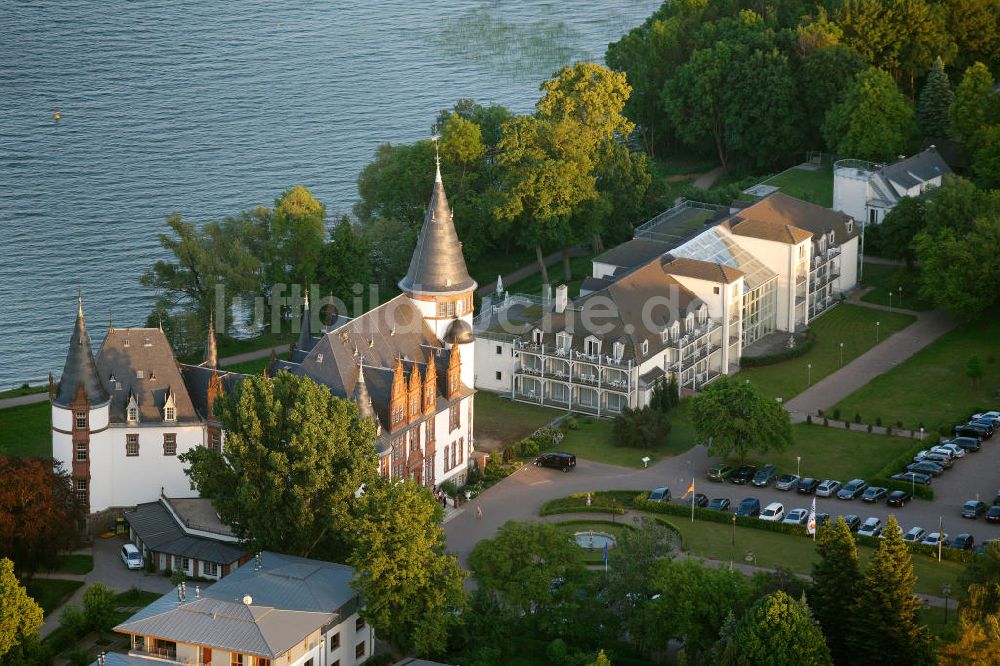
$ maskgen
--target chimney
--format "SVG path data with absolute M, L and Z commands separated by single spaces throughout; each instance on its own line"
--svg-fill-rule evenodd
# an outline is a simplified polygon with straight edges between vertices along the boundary
M 195 599 L 198 600 L 200 599 L 200 586 L 196 586 L 195 589 Z
M 556 288 L 555 299 L 555 311 L 558 315 L 564 312 L 568 303 L 568 288 L 566 284 L 561 284 Z
M 97 657 L 97 660 L 98 666 L 105 666 L 106 652 L 100 652 Z

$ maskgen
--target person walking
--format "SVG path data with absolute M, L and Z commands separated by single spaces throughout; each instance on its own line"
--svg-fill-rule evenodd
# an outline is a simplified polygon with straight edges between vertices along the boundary
M 475 513 L 477 520 L 481 520 L 483 517 L 483 512 L 481 506 L 477 504 L 475 509 Z

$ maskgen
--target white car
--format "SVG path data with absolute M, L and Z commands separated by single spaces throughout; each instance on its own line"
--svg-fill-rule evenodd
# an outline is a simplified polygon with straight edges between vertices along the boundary
M 126 568 L 136 570 L 143 568 L 143 562 L 141 554 L 135 545 L 128 543 L 123 545 L 120 551 L 120 556 L 123 562 L 128 567 Z
M 942 534 L 938 532 L 931 532 L 922 539 L 920 543 L 930 546 L 937 546 L 940 540 L 946 542 L 949 536 L 947 533 Z
M 761 512 L 759 516 L 760 520 L 775 522 L 779 522 L 783 520 L 785 513 L 783 505 L 777 502 L 773 502 L 765 507 Z
M 934 446 L 931 450 L 933 452 L 937 452 L 946 453 L 954 458 L 962 458 L 966 456 L 967 452 L 961 447 L 955 444 L 949 443 Z
M 868 517 L 859 529 L 858 534 L 860 536 L 877 537 L 881 535 L 882 531 L 882 525 L 881 520 L 875 517 Z
M 920 527 L 913 527 L 903 535 L 904 542 L 919 543 L 924 539 L 927 534 L 926 530 Z

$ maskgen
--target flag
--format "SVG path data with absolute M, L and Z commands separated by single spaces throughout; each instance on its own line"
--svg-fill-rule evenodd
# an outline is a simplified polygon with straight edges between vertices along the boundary
M 609 546 L 607 542 L 607 540 L 604 545 L 603 552 L 603 563 L 607 566 L 609 555 Z
M 807 530 L 810 535 L 814 535 L 816 531 L 816 502 L 815 497 L 813 497 L 811 509 L 809 514 L 807 526 Z
M 690 485 L 682 497 L 683 498 L 685 498 L 694 493 L 695 487 L 694 479 L 692 479 L 692 481 Z

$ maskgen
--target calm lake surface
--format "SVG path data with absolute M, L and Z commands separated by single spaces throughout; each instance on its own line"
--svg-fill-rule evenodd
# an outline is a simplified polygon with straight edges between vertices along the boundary
M 0 11 L 4 33 L 0 59 L 0 389 L 61 372 L 74 317 L 76 288 L 83 288 L 89 330 L 96 346 L 103 338 L 110 312 L 117 326 L 143 326 L 154 299 L 137 282 L 142 272 L 164 254 L 156 241 L 170 212 L 201 222 L 262 204 L 267 205 L 288 186 L 304 183 L 326 206 L 332 217 L 350 210 L 356 198 L 356 176 L 382 142 L 410 142 L 427 136 L 439 110 L 462 98 L 503 104 L 519 112 L 529 112 L 538 96 L 538 84 L 561 66 L 579 60 L 601 60 L 607 44 L 649 16 L 660 2 L 632 0 L 403 2 L 392 0 L 357 5 L 338 2 L 89 2 L 30 3 L 7 0 Z

